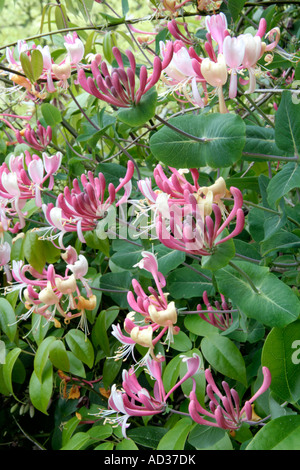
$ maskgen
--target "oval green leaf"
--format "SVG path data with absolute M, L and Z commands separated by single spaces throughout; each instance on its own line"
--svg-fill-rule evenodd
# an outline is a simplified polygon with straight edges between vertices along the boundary
M 218 168 L 229 167 L 240 159 L 242 154 L 242 150 L 245 144 L 245 125 L 243 121 L 239 116 L 232 114 L 223 114 L 216 113 L 212 114 L 205 114 L 197 116 L 191 115 L 181 116 L 170 120 L 169 123 L 184 132 L 196 138 L 186 136 L 172 129 L 165 125 L 150 138 L 150 148 L 156 159 L 172 167 L 179 168 L 197 168 L 207 166 L 214 168 Z

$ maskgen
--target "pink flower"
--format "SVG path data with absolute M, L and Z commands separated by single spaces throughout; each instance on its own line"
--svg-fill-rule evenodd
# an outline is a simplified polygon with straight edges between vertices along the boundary
M 143 95 L 149 91 L 158 81 L 160 77 L 162 69 L 162 64 L 159 58 L 155 57 L 153 63 L 153 72 L 149 77 L 145 65 L 141 66 L 139 77 L 139 86 L 136 90 L 136 62 L 133 54 L 130 50 L 125 51 L 130 64 L 126 71 L 120 51 L 117 47 L 113 47 L 112 51 L 119 67 L 117 68 L 112 68 L 110 73 L 106 62 L 102 61 L 99 69 L 99 63 L 95 59 L 91 64 L 91 69 L 93 77 L 86 77 L 84 69 L 79 70 L 78 75 L 78 79 L 80 84 L 85 91 L 101 100 L 119 108 L 127 108 L 139 103 Z
M 227 330 L 231 325 L 233 321 L 232 315 L 229 307 L 226 301 L 224 296 L 220 293 L 221 299 L 221 304 L 217 300 L 215 303 L 215 308 L 211 305 L 208 299 L 207 293 L 208 292 L 204 291 L 203 296 L 203 300 L 206 307 L 209 312 L 202 312 L 201 304 L 197 304 L 197 309 L 199 313 L 200 318 L 214 326 L 223 331 Z M 226 311 L 223 314 L 222 310 Z
M 12 278 L 10 271 L 9 265 L 11 253 L 11 247 L 9 243 L 5 241 L 6 242 L 0 243 L 0 267 L 3 267 L 4 271 L 5 272 L 7 281 L 9 282 L 13 279 Z
M 222 13 L 218 13 L 220 14 L 205 17 L 205 21 L 206 27 L 212 38 L 217 42 L 219 49 L 218 48 L 218 53 L 222 54 L 223 50 L 223 42 L 226 36 L 229 34 L 227 28 L 227 21 L 226 16 Z
M 245 52 L 245 44 L 242 37 L 234 38 L 229 37 L 231 36 L 226 36 L 224 40 L 223 47 L 223 51 L 225 60 L 227 65 L 231 71 L 230 77 L 229 96 L 230 98 L 234 98 L 237 93 L 237 72 L 243 61 Z
M 162 376 L 162 371 L 161 364 L 156 362 L 151 359 L 147 359 L 147 370 L 156 382 L 154 386 L 153 395 L 145 388 L 141 386 L 132 368 L 128 371 L 124 370 L 122 376 L 122 386 L 123 390 L 117 390 L 115 383 L 112 387 L 110 396 L 108 400 L 109 410 L 101 410 L 98 416 L 113 424 L 117 423 L 122 426 L 123 437 L 127 438 L 126 429 L 130 426 L 127 422 L 130 417 L 153 416 L 165 412 L 169 396 L 187 380 L 198 372 L 200 364 L 200 357 L 195 354 L 191 357 L 186 357 L 182 356 L 182 361 L 186 363 L 188 369 L 185 375 L 166 393 L 163 383 Z
M 264 367 L 262 369 L 264 378 L 262 386 L 259 389 L 250 399 L 246 401 L 243 407 L 240 406 L 240 399 L 238 394 L 235 389 L 231 389 L 225 381 L 222 382 L 222 386 L 225 393 L 223 394 L 216 385 L 209 368 L 205 371 L 205 375 L 207 382 L 206 392 L 210 401 L 209 406 L 210 411 L 208 411 L 199 403 L 195 393 L 195 381 L 193 389 L 190 394 L 189 412 L 192 419 L 199 424 L 225 429 L 234 430 L 239 429 L 243 422 L 254 424 L 252 416 L 253 411 L 251 406 L 255 400 L 267 390 L 271 383 L 271 375 L 268 368 Z
M 157 234 L 160 241 L 169 248 L 187 252 L 191 254 L 203 256 L 208 256 L 212 254 L 215 247 L 240 234 L 244 226 L 244 214 L 242 209 L 243 201 L 242 194 L 237 188 L 231 187 L 230 190 L 234 199 L 234 206 L 226 219 L 222 224 L 222 214 L 221 210 L 217 204 L 212 204 L 212 210 L 214 219 L 209 215 L 205 216 L 204 209 L 198 207 L 196 199 L 193 195 L 189 195 L 189 204 L 183 208 L 175 204 L 171 207 L 170 228 L 168 231 L 164 218 L 158 213 L 157 228 Z M 227 228 L 234 218 L 236 218 L 236 225 L 233 231 L 222 239 L 222 234 L 225 228 Z
M 48 126 L 45 128 L 41 125 L 39 121 L 37 121 L 37 129 L 38 130 L 34 131 L 29 124 L 27 126 L 23 132 L 16 130 L 16 138 L 19 143 L 24 143 L 34 149 L 38 151 L 42 151 L 46 149 L 52 140 L 52 130 L 50 126 Z
M 129 161 L 127 167 L 127 171 L 125 176 L 116 188 L 110 183 L 107 188 L 104 175 L 100 172 L 96 178 L 90 170 L 87 175 L 83 174 L 78 182 L 78 178 L 73 180 L 73 188 L 65 187 L 64 193 L 59 194 L 57 198 L 56 206 L 52 203 L 42 206 L 46 219 L 50 226 L 45 229 L 40 229 L 45 231 L 44 238 L 52 240 L 58 238 L 60 247 L 64 248 L 62 239 L 65 233 L 70 232 L 77 232 L 78 238 L 85 244 L 83 232 L 96 229 L 98 223 L 105 218 L 109 209 L 115 201 L 117 193 L 126 186 L 133 176 L 134 170 L 133 162 Z M 117 208 L 125 200 L 122 198 L 114 204 Z M 106 190 L 108 190 L 108 197 L 106 197 Z

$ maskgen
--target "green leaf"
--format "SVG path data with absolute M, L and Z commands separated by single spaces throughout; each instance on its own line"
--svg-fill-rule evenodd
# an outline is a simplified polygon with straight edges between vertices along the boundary
M 112 385 L 121 368 L 123 363 L 122 360 L 116 360 L 112 358 L 106 358 L 106 359 L 103 366 L 103 382 L 104 386 L 106 389 Z
M 254 318 L 263 324 L 272 327 L 282 327 L 294 321 L 300 315 L 300 301 L 289 286 L 285 284 L 280 280 L 265 267 L 255 265 L 252 263 L 235 261 L 235 265 L 246 273 L 258 291 L 258 293 L 253 290 L 248 281 L 242 275 L 231 266 L 227 266 L 216 272 L 215 275 L 219 290 L 224 296 L 232 301 L 246 315 L 250 318 Z
M 95 325 L 93 329 L 93 336 L 96 340 L 101 349 L 106 355 L 106 356 L 110 356 L 110 348 L 106 325 L 106 313 L 107 312 L 103 311 L 98 315 Z
M 61 122 L 62 120 L 61 114 L 58 108 L 53 105 L 49 103 L 43 103 L 41 106 L 41 112 L 47 125 L 53 127 Z
M 191 115 L 181 116 L 170 120 L 169 123 L 179 129 L 193 136 L 203 139 L 200 143 L 199 141 L 181 134 L 170 128 L 165 125 L 157 132 L 153 134 L 150 140 L 150 148 L 156 159 L 172 167 L 179 168 L 195 168 L 207 166 L 214 168 L 221 168 L 230 166 L 241 158 L 243 148 L 245 144 L 245 125 L 242 119 L 238 115 L 213 113 L 213 114 L 195 116 Z
M 184 325 L 189 331 L 198 336 L 208 336 L 216 334 L 216 327 L 215 327 L 207 322 L 201 318 L 196 314 L 188 314 L 187 316 L 186 314 L 184 321 Z
M 285 230 L 282 230 L 277 232 L 271 236 L 265 241 L 261 245 L 261 253 L 263 257 L 264 257 L 273 251 L 277 251 L 284 252 L 287 250 L 289 251 L 300 247 L 300 238 L 296 235 L 292 233 Z
M 68 443 L 67 443 L 59 450 L 82 450 L 86 448 L 86 447 L 92 440 L 88 434 L 84 432 L 78 432 L 72 436 Z
M 285 152 L 278 148 L 275 141 L 275 132 L 273 128 L 261 127 L 260 126 L 246 125 L 246 142 L 243 151 L 243 160 L 247 160 L 251 161 L 255 160 L 255 155 L 259 155 L 261 160 L 264 155 L 267 162 L 269 156 L 280 156 L 285 155 Z
M 214 288 L 211 282 L 207 280 L 199 274 L 192 270 L 186 267 L 177 269 L 170 274 L 167 279 L 167 289 L 171 296 L 175 299 L 187 299 L 202 296 L 203 292 L 207 291 L 209 296 L 214 293 Z M 206 271 L 197 267 L 196 269 L 201 273 Z
M 32 68 L 33 76 L 34 81 L 38 80 L 41 75 L 43 71 L 43 56 L 41 52 L 37 49 L 34 49 L 31 54 L 31 64 Z
M 248 445 L 245 450 L 300 450 L 300 416 L 282 416 L 271 421 L 261 428 Z
M 247 0 L 228 0 L 228 8 L 232 16 L 233 20 L 234 21 L 236 21 L 238 19 L 241 12 L 243 8 L 246 1 Z
M 284 401 L 297 402 L 300 398 L 300 369 L 298 356 L 300 347 L 300 321 L 298 320 L 282 328 L 273 328 L 266 338 L 262 352 L 262 365 L 268 367 L 271 373 L 272 379 L 270 389 L 280 398 Z
M 179 331 L 178 334 L 174 335 L 174 342 L 170 345 L 172 349 L 183 352 L 189 351 L 191 349 L 192 345 L 192 343 L 188 336 L 187 336 L 185 332 L 181 331 Z
M 213 447 L 225 437 L 226 431 L 222 429 L 203 425 L 197 424 L 192 430 L 188 439 L 188 442 L 194 447 L 199 450 L 208 450 Z
M 235 256 L 235 248 L 234 241 L 230 238 L 227 242 L 217 245 L 213 254 L 209 256 L 203 256 L 202 258 L 201 265 L 204 269 L 208 269 L 212 271 L 218 270 L 227 265 L 230 260 Z M 225 238 L 226 235 L 227 237 L 228 231 L 224 230 L 219 238 Z
M 140 427 L 133 429 L 129 429 L 127 432 L 127 436 L 132 439 L 135 443 L 147 448 L 156 449 L 158 444 L 162 438 L 168 431 L 164 428 L 156 426 L 147 426 L 145 427 Z
M 46 261 L 46 254 L 44 242 L 40 240 L 37 232 L 27 231 L 23 242 L 23 252 L 25 257 L 30 265 L 39 272 L 41 273 L 45 265 Z
M 58 369 L 64 371 L 69 371 L 70 369 L 70 363 L 64 343 L 60 340 L 56 341 L 50 345 L 49 358 L 53 365 Z
M 115 273 L 110 272 L 103 275 L 100 280 L 100 288 L 108 291 L 104 294 L 109 296 L 122 308 L 128 308 L 127 297 L 127 293 L 131 286 L 132 274 L 128 271 L 125 272 Z
M 245 362 L 241 353 L 235 344 L 227 337 L 216 334 L 208 337 L 204 337 L 201 342 L 201 350 L 204 356 L 210 365 L 219 372 L 224 375 L 247 385 Z
M 92 368 L 94 361 L 94 350 L 92 345 L 89 339 L 85 335 L 82 331 L 73 329 L 68 332 L 65 337 L 67 343 L 71 351 L 76 357 L 90 368 Z
M 15 348 L 9 352 L 6 356 L 5 364 L 3 364 L 3 377 L 5 386 L 9 393 L 10 393 L 18 400 L 16 396 L 14 394 L 12 382 L 12 374 L 15 363 L 18 358 L 18 357 L 22 350 L 19 348 Z
M 299 157 L 300 153 L 300 116 L 298 104 L 293 103 L 292 96 L 290 91 L 284 91 L 281 95 L 281 99 L 280 104 L 275 116 L 275 138 L 277 146 L 281 149 L 291 154 Z
M 34 362 L 34 369 L 36 376 L 39 380 L 41 383 L 42 379 L 42 375 L 45 367 L 48 361 L 49 356 L 49 352 L 53 342 L 56 341 L 56 338 L 52 336 L 49 336 L 42 341 L 37 350 L 35 355 Z
M 128 125 L 134 127 L 142 126 L 144 124 L 155 115 L 156 110 L 157 98 L 157 93 L 155 89 L 150 89 L 141 99 L 137 105 L 134 105 L 130 108 L 125 108 L 120 110 L 117 115 L 118 119 Z
M 298 164 L 294 162 L 291 162 L 284 165 L 281 171 L 278 172 L 270 181 L 267 188 L 268 200 L 271 207 L 275 207 L 278 203 L 281 198 L 287 194 L 292 190 L 300 187 L 300 168 Z
M 52 365 L 50 361 L 48 361 L 44 369 L 42 380 L 41 383 L 34 370 L 32 373 L 29 384 L 29 395 L 33 406 L 44 414 L 48 415 L 47 411 L 52 394 L 53 390 L 53 370 Z
M 0 298 L 0 323 L 1 329 L 7 336 L 11 342 L 14 340 L 17 330 L 16 316 L 14 310 L 12 306 L 8 300 L 4 298 Z
M 123 439 L 123 440 L 119 442 L 116 446 L 116 450 L 118 451 L 131 450 L 139 450 L 139 449 L 132 439 Z
M 20 56 L 20 60 L 22 67 L 24 73 L 28 79 L 32 82 L 34 82 L 34 76 L 30 59 L 26 52 L 21 52 Z
M 193 426 L 193 421 L 189 418 L 183 418 L 176 423 L 174 427 L 167 432 L 162 438 L 157 446 L 157 450 L 184 450 L 185 445 L 187 437 L 189 433 Z

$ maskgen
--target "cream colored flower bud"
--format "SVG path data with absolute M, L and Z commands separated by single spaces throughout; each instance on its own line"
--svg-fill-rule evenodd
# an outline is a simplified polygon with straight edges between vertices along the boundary
M 130 335 L 131 339 L 141 346 L 149 348 L 153 348 L 152 339 L 153 331 L 151 326 L 150 326 L 146 329 L 141 329 L 137 326 L 132 329 Z
M 209 58 L 205 58 L 201 64 L 201 72 L 206 81 L 211 85 L 215 87 L 219 87 L 225 84 L 227 80 L 227 68 L 225 60 L 223 54 L 219 54 L 216 62 L 211 61 Z
M 71 74 L 71 68 L 70 59 L 71 58 L 67 57 L 64 63 L 60 65 L 57 64 L 53 64 L 52 66 L 52 70 L 55 76 L 59 79 L 65 80 L 69 78 Z
M 151 320 L 161 326 L 167 326 L 171 325 L 176 324 L 177 320 L 177 311 L 175 305 L 173 301 L 168 304 L 167 309 L 159 311 L 158 312 L 154 305 L 150 305 L 148 309 L 149 317 L 150 315 Z
M 69 294 L 75 291 L 76 289 L 76 280 L 74 274 L 72 274 L 69 278 L 65 280 L 60 278 L 56 278 L 55 281 L 57 289 L 63 294 Z
M 54 305 L 59 303 L 59 299 L 54 292 L 51 285 L 50 281 L 47 282 L 47 287 L 42 290 L 39 294 L 39 300 L 46 305 Z

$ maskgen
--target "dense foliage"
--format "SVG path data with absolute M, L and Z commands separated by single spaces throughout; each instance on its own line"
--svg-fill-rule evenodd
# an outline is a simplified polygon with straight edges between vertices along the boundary
M 40 12 L 40 32 L 1 46 L 0 77 L 0 271 L 1 287 L 0 310 L 0 442 L 4 449 L 20 448 L 52 450 L 300 450 L 300 303 L 299 288 L 300 244 L 299 163 L 300 141 L 299 47 L 300 27 L 299 2 L 180 0 L 150 0 L 141 10 L 128 0 L 112 3 L 99 0 L 63 0 L 43 5 Z

